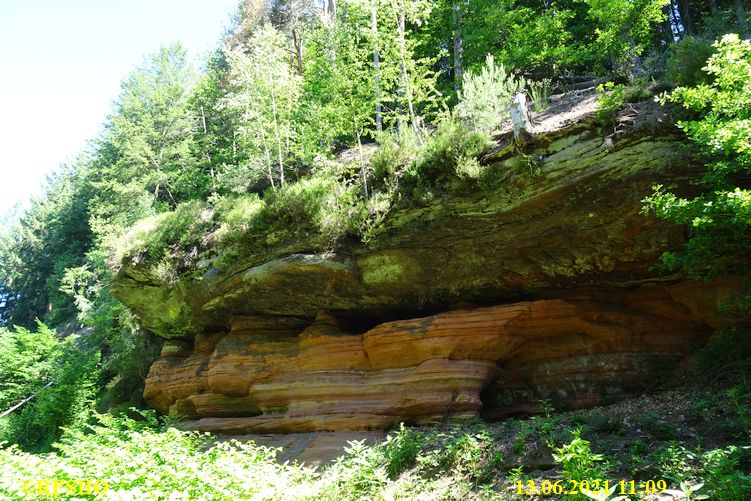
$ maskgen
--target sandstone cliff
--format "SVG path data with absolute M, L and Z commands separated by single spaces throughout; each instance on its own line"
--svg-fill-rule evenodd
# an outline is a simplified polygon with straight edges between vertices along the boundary
M 597 125 L 589 107 L 540 117 L 540 132 L 531 143 L 521 147 L 501 133 L 495 150 L 481 160 L 506 176 L 506 182 L 491 193 L 445 194 L 426 205 L 395 210 L 386 218 L 384 236 L 372 245 L 342 241 L 334 249 L 315 249 L 305 242 L 269 253 L 241 255 L 227 263 L 220 248 L 175 283 L 162 283 L 138 263 L 126 263 L 119 271 L 112 293 L 137 313 L 144 327 L 166 338 L 161 359 L 151 367 L 144 398 L 162 412 L 176 411 L 190 418 L 189 426 L 212 431 L 294 431 L 383 428 L 397 421 L 426 422 L 479 415 L 496 416 L 536 411 L 538 399 L 549 398 L 562 407 L 582 407 L 642 390 L 671 369 L 724 322 L 715 313 L 718 300 L 730 290 L 729 282 L 700 284 L 660 275 L 654 268 L 660 253 L 683 242 L 682 230 L 641 215 L 642 200 L 656 183 L 688 188 L 700 166 L 658 108 L 646 103 L 640 113 L 621 117 L 615 127 Z

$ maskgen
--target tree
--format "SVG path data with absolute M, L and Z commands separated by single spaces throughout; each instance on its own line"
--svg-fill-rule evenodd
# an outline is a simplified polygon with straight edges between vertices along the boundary
M 464 75 L 462 89 L 459 95 L 459 101 L 454 110 L 457 117 L 473 130 L 489 134 L 498 129 L 502 122 L 509 117 L 511 98 L 518 92 L 524 91 L 527 86 L 525 78 L 518 78 L 514 75 L 506 72 L 504 65 L 497 65 L 492 56 L 488 54 L 486 64 L 479 73 L 469 72 Z
M 225 188 L 239 183 L 225 179 L 228 170 L 227 166 L 244 164 L 248 160 L 237 147 L 238 139 L 236 132 L 236 115 L 221 104 L 226 92 L 227 65 L 222 52 L 218 51 L 209 59 L 189 101 L 190 114 L 195 117 L 194 124 L 193 156 L 195 157 L 201 172 L 208 173 L 211 183 L 211 194 L 215 195 Z M 248 187 L 244 185 L 242 191 Z
M 242 139 L 242 146 L 248 150 L 248 169 L 253 172 L 263 169 L 272 187 L 278 182 L 283 188 L 285 181 L 285 170 L 295 152 L 296 128 L 294 116 L 298 106 L 302 78 L 291 68 L 287 58 L 286 40 L 283 34 L 267 23 L 255 32 L 246 51 L 244 47 L 225 45 L 223 50 L 229 66 L 228 79 L 228 92 L 221 104 L 236 113 L 238 134 Z
M 454 76 L 454 87 L 456 91 L 460 91 L 463 72 L 462 52 L 463 54 L 463 36 L 462 31 L 464 15 L 463 11 L 466 3 L 462 0 L 453 0 L 452 11 L 453 41 Z
M 122 90 L 107 126 L 107 140 L 111 141 L 117 150 L 118 159 L 113 171 L 119 179 L 136 179 L 152 192 L 155 201 L 173 207 L 179 201 L 189 199 L 204 188 L 206 181 L 196 169 L 192 150 L 194 120 L 188 105 L 195 78 L 194 72 L 187 60 L 187 53 L 181 45 L 177 44 L 161 49 L 149 57 L 143 65 L 127 77 L 121 85 Z
M 751 245 L 751 191 L 748 180 L 751 173 L 751 49 L 751 41 L 739 39 L 738 35 L 727 35 L 714 44 L 717 52 L 707 61 L 706 71 L 714 78 L 711 84 L 702 84 L 695 87 L 680 87 L 664 98 L 699 113 L 700 118 L 678 122 L 688 137 L 702 148 L 708 161 L 706 174 L 703 179 L 704 192 L 693 198 L 679 196 L 658 185 L 653 195 L 646 199 L 645 212 L 652 212 L 660 218 L 689 226 L 689 238 L 683 252 L 669 252 L 663 255 L 663 265 L 670 270 L 684 270 L 694 277 L 711 276 L 728 273 L 748 276 L 751 271 L 751 262 L 748 257 L 748 250 Z
M 62 167 L 59 173 L 49 178 L 43 196 L 33 201 L 31 205 L 6 231 L 0 238 L 0 294 L 4 298 L 0 308 L 0 324 L 9 324 L 31 328 L 37 318 L 62 322 L 75 317 L 75 307 L 71 299 L 60 291 L 61 280 L 67 268 L 83 264 L 87 253 L 92 244 L 92 235 L 88 224 L 89 214 L 88 203 L 92 195 L 83 182 L 85 170 L 85 161 L 82 157 L 77 163 Z
M 632 64 L 633 60 L 640 55 L 652 40 L 652 29 L 655 24 L 662 22 L 665 18 L 664 8 L 669 4 L 669 0 L 585 0 L 589 7 L 589 17 L 596 22 L 597 43 L 596 50 L 603 56 L 610 59 L 611 66 L 616 69 Z

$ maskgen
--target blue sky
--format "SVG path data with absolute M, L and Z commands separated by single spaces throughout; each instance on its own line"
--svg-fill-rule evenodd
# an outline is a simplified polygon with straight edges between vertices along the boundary
M 119 82 L 148 55 L 163 45 L 178 41 L 186 47 L 197 66 L 217 44 L 240 0 L 0 0 L 0 216 L 17 203 L 25 204 L 30 196 L 39 194 L 46 175 L 84 148 L 87 140 L 95 136 L 119 91 Z

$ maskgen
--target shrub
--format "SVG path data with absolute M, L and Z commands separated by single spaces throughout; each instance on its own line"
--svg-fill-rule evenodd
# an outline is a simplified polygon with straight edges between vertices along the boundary
M 425 131 L 422 145 L 413 131 L 408 130 L 398 133 L 388 133 L 381 136 L 382 146 L 372 157 L 374 173 L 373 186 L 392 197 L 410 201 L 426 202 L 436 194 L 436 189 L 457 188 L 468 182 L 474 183 L 484 178 L 486 169 L 478 162 L 478 157 L 489 148 L 489 141 L 485 134 L 471 130 L 453 114 L 444 114 L 432 134 Z
M 301 180 L 282 189 L 266 191 L 264 198 L 265 205 L 259 215 L 260 230 L 266 233 L 266 243 L 271 244 L 289 239 L 306 236 L 321 237 L 318 242 L 329 246 L 340 237 L 348 233 L 353 233 L 358 226 L 360 211 L 356 203 L 358 189 L 353 185 L 344 185 L 333 179 L 321 177 L 312 177 Z
M 36 333 L 23 329 L 0 332 L 0 400 L 4 410 L 27 396 L 36 395 L 25 406 L 9 415 L 3 424 L 0 440 L 14 443 L 27 450 L 45 450 L 59 437 L 61 428 L 75 423 L 96 394 L 99 377 L 100 353 L 89 348 L 74 334 L 61 341 L 52 330 L 40 323 Z
M 468 72 L 463 75 L 462 91 L 459 96 L 459 101 L 454 110 L 458 119 L 464 123 L 471 129 L 489 134 L 498 129 L 501 123 L 510 117 L 509 106 L 513 95 L 524 90 L 527 84 L 524 78 L 508 73 L 503 65 L 496 65 L 493 56 L 488 54 L 484 65 L 479 74 Z
M 436 130 L 419 150 L 416 160 L 407 171 L 406 176 L 412 184 L 430 186 L 434 186 L 450 177 L 456 177 L 458 167 L 462 164 L 466 165 L 469 159 L 475 159 L 489 147 L 487 137 L 483 134 L 472 131 L 460 122 L 451 116 L 446 116 L 439 124 Z
M 562 474 L 564 479 L 580 481 L 585 480 L 598 480 L 603 479 L 607 468 L 603 462 L 604 456 L 600 454 L 595 454 L 591 451 L 590 442 L 581 437 L 581 429 L 572 431 L 573 436 L 573 440 L 569 443 L 555 449 L 553 455 L 554 461 L 562 466 Z
M 672 86 L 692 86 L 709 83 L 710 78 L 703 68 L 707 60 L 715 52 L 711 43 L 700 38 L 688 36 L 676 43 L 670 45 L 668 54 L 665 77 L 666 83 Z
M 727 447 L 709 450 L 703 453 L 702 458 L 703 471 L 702 475 L 705 485 L 705 490 L 711 494 L 713 499 L 720 499 L 730 501 L 740 501 L 747 498 L 748 493 L 751 492 L 751 475 L 743 474 L 740 468 L 741 459 L 744 453 L 748 461 L 749 453 L 749 447 L 739 448 L 733 444 Z
M 221 198 L 216 205 L 216 210 L 219 227 L 214 234 L 214 238 L 220 242 L 226 242 L 236 241 L 244 235 L 254 230 L 258 225 L 258 219 L 265 205 L 257 193 L 253 193 L 234 197 Z
M 741 327 L 734 327 L 723 331 L 711 337 L 706 345 L 700 349 L 695 359 L 693 376 L 696 382 L 707 384 L 712 382 L 729 383 L 744 382 L 751 384 L 751 337 L 751 331 Z
M 100 354 L 96 351 L 73 347 L 70 337 L 66 346 L 62 347 L 62 352 L 56 361 L 56 366 L 51 376 L 53 386 L 39 390 L 34 399 L 18 413 L 10 416 L 8 440 L 27 450 L 48 450 L 51 444 L 60 437 L 62 427 L 73 425 L 78 422 L 95 397 L 98 389 Z
M 664 269 L 686 271 L 691 277 L 703 277 L 727 274 L 748 275 L 751 269 L 748 250 L 751 239 L 751 192 L 743 181 L 751 170 L 751 135 L 749 129 L 751 102 L 751 87 L 747 84 L 751 78 L 751 40 L 742 40 L 736 35 L 727 35 L 713 45 L 716 51 L 709 59 L 705 68 L 711 80 L 711 84 L 677 88 L 664 100 L 678 103 L 700 115 L 700 119 L 677 123 L 707 156 L 707 171 L 702 181 L 703 187 L 698 196 L 688 199 L 666 191 L 662 186 L 655 186 L 653 195 L 645 199 L 644 213 L 653 212 L 659 218 L 689 227 L 689 238 L 682 252 L 665 252 L 661 258 Z
M 145 257 L 156 265 L 173 268 L 175 271 L 187 267 L 196 256 L 205 236 L 213 226 L 213 212 L 205 202 L 197 201 L 190 201 L 179 205 L 171 212 L 165 212 L 142 220 L 135 224 L 124 237 L 121 245 L 115 250 L 115 261 L 122 264 L 127 258 L 137 262 Z M 162 268 L 162 275 L 169 277 L 173 270 Z
M 54 332 L 39 321 L 36 333 L 22 327 L 18 327 L 13 330 L 0 329 L 0 409 L 4 410 L 44 386 L 50 378 L 55 362 L 54 357 L 57 353 L 58 343 Z
M 387 461 L 381 447 L 367 447 L 363 441 L 352 441 L 349 448 L 345 449 L 347 455 L 340 458 L 329 468 L 321 478 L 322 486 L 318 498 L 322 499 L 341 500 L 371 498 L 376 498 L 375 494 L 380 492 L 388 482 Z
M 598 85 L 597 90 L 598 108 L 596 114 L 597 118 L 604 121 L 608 121 L 613 119 L 615 115 L 623 105 L 624 99 L 625 86 L 620 84 L 616 85 L 613 81 Z
M 478 482 L 486 482 L 492 479 L 493 475 L 503 461 L 503 455 L 493 447 L 493 439 L 486 429 L 475 433 L 465 433 L 448 443 L 446 447 L 453 469 L 459 473 Z
M 235 441 L 211 443 L 207 434 L 179 431 L 173 428 L 161 429 L 152 410 L 140 413 L 140 420 L 92 413 L 86 425 L 67 429 L 53 453 L 36 456 L 24 453 L 15 447 L 0 447 L 0 467 L 3 472 L 0 482 L 0 497 L 17 498 L 21 496 L 21 481 L 28 479 L 57 479 L 61 480 L 96 479 L 108 481 L 111 495 L 124 499 L 205 499 L 226 500 L 258 498 L 302 497 L 295 490 L 311 476 L 310 471 L 295 467 L 285 467 L 274 462 L 275 450 Z
M 390 478 L 394 478 L 400 473 L 415 463 L 418 454 L 422 449 L 425 443 L 425 437 L 415 430 L 406 428 L 402 422 L 398 431 L 394 435 L 390 434 L 383 445 L 384 449 L 384 454 L 387 461 L 386 470 Z
M 663 441 L 674 440 L 678 435 L 678 430 L 676 426 L 671 423 L 664 421 L 656 412 L 650 412 L 644 416 L 641 422 L 641 426 L 656 439 Z
M 393 192 L 398 188 L 399 181 L 405 168 L 414 161 L 420 142 L 413 129 L 409 127 L 383 132 L 378 138 L 379 147 L 373 155 L 371 160 L 373 171 L 373 188 Z
M 516 453 L 520 455 L 526 452 L 527 448 L 527 441 L 530 436 L 534 431 L 534 427 L 530 425 L 524 421 L 519 421 L 520 430 L 516 435 L 514 439 L 514 449 Z
M 740 464 L 745 454 L 747 461 L 749 456 L 749 447 L 739 447 L 734 445 L 702 451 L 698 446 L 695 450 L 688 449 L 680 443 L 674 442 L 661 448 L 657 454 L 657 459 L 662 476 L 671 480 L 683 489 L 687 486 L 694 485 L 693 489 L 698 490 L 696 484 L 703 485 L 702 492 L 706 492 L 711 499 L 736 500 L 742 500 L 751 489 L 751 476 L 745 474 L 741 471 Z

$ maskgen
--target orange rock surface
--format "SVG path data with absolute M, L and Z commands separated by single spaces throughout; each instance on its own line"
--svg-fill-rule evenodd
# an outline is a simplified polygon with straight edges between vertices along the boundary
M 537 400 L 548 397 L 561 407 L 583 407 L 645 388 L 709 336 L 718 322 L 711 316 L 713 296 L 701 288 L 680 284 L 667 287 L 651 286 L 629 291 L 568 291 L 562 296 L 490 307 L 451 310 L 434 316 L 383 323 L 362 334 L 345 333 L 334 316 L 323 310 L 312 324 L 298 332 L 294 318 L 233 317 L 231 332 L 202 334 L 191 341 L 166 340 L 162 356 L 152 367 L 146 382 L 145 399 L 162 413 L 173 411 L 188 417 L 187 427 L 216 432 L 251 433 L 383 429 L 396 422 L 427 423 L 478 416 L 481 412 L 489 417 L 536 411 Z

